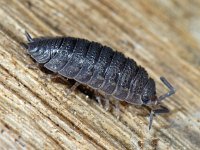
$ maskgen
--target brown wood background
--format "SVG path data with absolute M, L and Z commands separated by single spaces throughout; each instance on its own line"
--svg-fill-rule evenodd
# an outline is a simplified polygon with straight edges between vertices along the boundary
M 56 0 L 0 0 L 0 149 L 88 149 L 92 150 L 97 149 L 119 150 L 126 149 L 157 149 L 161 150 L 172 149 L 189 149 L 194 150 L 200 148 L 200 28 L 200 1 L 196 0 L 191 1 L 189 0 L 141 0 L 137 1 L 129 0 L 98 0 L 64 0 L 60 1 Z M 159 80 L 159 76 L 164 76 L 177 88 L 177 93 L 163 103 L 172 111 L 166 115 L 157 116 L 154 121 L 152 130 L 148 132 L 148 118 L 146 109 L 137 108 L 131 105 L 124 104 L 120 104 L 121 116 L 119 122 L 116 118 L 113 111 L 107 112 L 94 101 L 78 90 L 72 93 L 65 104 L 61 105 L 66 99 L 63 92 L 66 86 L 69 87 L 68 83 L 64 84 L 52 81 L 46 82 L 40 76 L 45 74 L 39 70 L 31 70 L 25 66 L 33 61 L 25 54 L 25 50 L 20 43 L 26 42 L 24 34 L 26 29 L 33 37 L 42 36 L 51 36 L 62 35 L 80 37 L 106 44 L 123 53 L 127 56 L 134 59 L 141 65 L 145 67 L 157 83 L 158 95 L 167 91 Z

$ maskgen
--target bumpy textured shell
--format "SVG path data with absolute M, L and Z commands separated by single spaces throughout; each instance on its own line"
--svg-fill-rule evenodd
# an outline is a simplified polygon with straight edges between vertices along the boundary
M 70 37 L 59 37 L 55 38 L 35 38 L 30 42 L 28 44 L 28 52 L 38 63 L 43 64 L 46 68 L 67 78 L 73 79 L 80 83 L 88 85 L 94 89 L 104 91 L 106 94 L 111 95 L 120 100 L 139 105 L 145 104 L 145 99 L 156 94 L 155 89 L 155 83 L 148 75 L 144 68 L 138 66 L 134 60 L 127 58 L 121 53 L 112 50 L 110 47 L 104 46 L 98 43 L 88 41 L 88 40 Z

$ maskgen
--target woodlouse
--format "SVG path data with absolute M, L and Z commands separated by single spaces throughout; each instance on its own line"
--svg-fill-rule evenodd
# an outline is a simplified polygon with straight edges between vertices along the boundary
M 160 78 L 163 83 L 169 90 L 169 92 L 159 97 L 156 96 L 156 89 L 154 80 L 148 76 L 148 74 L 144 68 L 140 66 L 138 66 L 134 60 L 125 57 L 121 52 L 113 51 L 110 47 L 104 46 L 96 42 L 91 42 L 87 40 L 78 38 L 68 37 L 61 37 L 49 38 L 45 37 L 37 38 L 32 38 L 26 31 L 26 36 L 28 41 L 27 46 L 28 53 L 37 63 L 41 64 L 46 68 L 51 71 L 60 75 L 67 78 L 73 79 L 78 82 L 71 88 L 74 89 L 80 84 L 83 84 L 89 86 L 94 89 L 99 91 L 103 91 L 106 95 L 110 95 L 120 101 L 125 101 L 132 104 L 138 105 L 153 106 L 158 105 L 161 107 L 155 110 L 151 109 L 150 118 L 149 129 L 151 129 L 153 117 L 155 114 L 166 113 L 170 111 L 165 107 L 159 105 L 161 101 L 175 93 L 175 90 L 169 82 L 163 77 Z

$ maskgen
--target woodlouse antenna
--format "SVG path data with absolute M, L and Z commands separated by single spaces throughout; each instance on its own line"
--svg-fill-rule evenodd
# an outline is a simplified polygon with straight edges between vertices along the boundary
M 27 31 L 25 31 L 25 35 L 27 39 L 29 42 L 33 42 L 33 39 Z
M 165 107 L 160 105 L 160 108 L 155 110 L 151 110 L 150 116 L 149 119 L 149 130 L 150 130 L 152 126 L 153 118 L 156 114 L 161 114 L 170 112 L 169 111 L 169 109 Z
M 153 120 L 153 117 L 155 114 L 153 110 L 152 109 L 149 117 L 149 131 L 151 129 Z
M 175 90 L 173 86 L 163 77 L 160 77 L 160 79 L 163 83 L 169 90 L 169 92 L 160 96 L 157 100 L 157 102 L 160 102 L 166 98 L 171 96 L 171 95 L 175 94 Z

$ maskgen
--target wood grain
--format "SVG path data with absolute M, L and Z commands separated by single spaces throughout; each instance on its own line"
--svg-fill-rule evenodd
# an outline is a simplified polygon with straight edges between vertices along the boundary
M 147 1 L 117 0 L 113 1 L 103 0 L 96 1 L 92 0 L 78 1 L 80 0 L 65 0 L 61 1 L 53 0 L 46 0 L 42 1 L 38 0 L 0 0 L 0 149 L 88 149 L 92 150 L 97 149 L 119 150 L 126 149 L 157 149 L 161 150 L 172 149 L 199 149 L 200 145 L 200 70 L 200 1 L 196 0 L 191 1 L 187 0 L 178 1 L 178 0 L 165 1 L 153 0 Z M 113 109 L 107 112 L 93 100 L 79 90 L 75 91 L 66 99 L 64 95 L 64 89 L 70 86 L 68 82 L 61 82 L 45 81 L 40 77 L 46 74 L 40 70 L 31 70 L 25 66 L 34 62 L 26 55 L 26 51 L 22 44 L 26 42 L 24 34 L 25 30 L 29 32 L 33 37 L 42 36 L 54 36 L 61 35 L 79 37 L 84 38 L 102 43 L 112 47 L 129 57 L 136 60 L 139 64 L 145 67 L 157 83 L 158 96 L 167 91 L 159 80 L 159 76 L 165 76 L 174 86 L 178 92 L 163 103 L 172 111 L 169 114 L 157 116 L 154 121 L 152 130 L 148 132 L 148 111 L 144 108 L 136 108 L 135 106 L 126 104 L 120 104 L 121 115 L 120 120 L 116 119 Z

